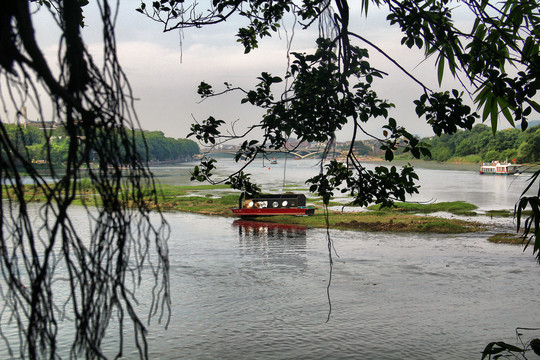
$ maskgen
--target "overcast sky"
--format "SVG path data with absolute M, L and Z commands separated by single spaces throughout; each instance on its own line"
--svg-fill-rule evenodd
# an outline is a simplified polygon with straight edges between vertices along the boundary
M 264 71 L 283 77 L 286 66 L 286 50 L 285 31 L 281 36 L 263 40 L 259 48 L 246 55 L 234 36 L 240 24 L 233 21 L 202 29 L 187 29 L 182 34 L 176 32 L 163 33 L 161 26 L 135 11 L 138 1 L 122 1 L 116 31 L 120 62 L 130 81 L 136 99 L 136 108 L 143 130 L 162 130 L 168 137 L 185 138 L 194 119 L 201 121 L 211 115 L 229 122 L 238 121 L 238 126 L 245 126 L 260 121 L 261 111 L 246 104 L 240 105 L 240 95 L 230 95 L 209 99 L 201 103 L 196 91 L 201 80 L 218 87 L 226 81 L 236 85 L 252 87 L 257 83 L 256 77 Z M 403 66 L 433 89 L 438 90 L 435 68 L 432 61 L 422 62 L 422 52 L 412 51 L 400 45 L 401 35 L 398 29 L 390 27 L 386 21 L 384 12 L 371 7 L 368 21 L 360 12 L 360 2 L 350 2 L 355 6 L 351 10 L 351 29 L 372 41 L 401 62 Z M 392 115 L 412 133 L 422 136 L 429 136 L 433 134 L 429 126 L 415 116 L 413 101 L 422 91 L 420 87 L 412 82 L 393 65 L 375 51 L 370 49 L 371 65 L 389 73 L 389 77 L 377 81 L 376 89 L 380 97 L 396 104 L 396 109 Z M 83 34 L 91 52 L 97 55 L 101 52 L 101 24 L 90 4 L 86 10 L 86 27 Z M 39 39 L 49 59 L 55 60 L 59 33 L 52 31 L 39 31 L 45 27 L 50 28 L 44 16 L 36 17 Z M 312 51 L 317 34 L 315 26 L 310 32 L 296 29 L 293 44 L 294 51 Z M 373 120 L 365 127 L 377 136 L 381 136 L 383 120 Z M 338 140 L 344 141 L 349 138 L 351 127 L 347 128 L 338 135 Z M 364 44 L 357 43 L 360 47 L 368 47 Z M 291 34 L 290 24 L 287 33 Z

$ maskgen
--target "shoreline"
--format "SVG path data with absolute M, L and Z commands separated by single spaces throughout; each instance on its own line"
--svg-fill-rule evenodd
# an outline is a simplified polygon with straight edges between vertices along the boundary
M 427 215 L 432 212 L 439 211 L 439 207 L 428 211 L 422 211 L 421 209 L 401 211 L 374 210 L 347 212 L 329 210 L 329 224 L 332 229 L 367 231 L 373 231 L 441 233 L 460 233 L 484 231 L 488 226 L 478 222 L 455 219 L 447 219 Z M 194 186 L 180 195 L 175 195 L 175 188 L 180 191 L 179 187 L 167 185 L 163 189 L 159 206 L 160 210 L 166 212 L 189 212 L 212 216 L 235 217 L 230 209 L 237 205 L 238 194 L 227 192 L 218 197 L 211 188 Z M 323 208 L 318 199 L 309 198 L 309 202 L 317 208 L 314 216 L 264 216 L 248 218 L 251 221 L 297 225 L 316 228 L 326 228 L 326 221 Z M 474 205 L 456 202 L 453 206 L 456 213 L 463 212 L 469 214 Z M 441 203 L 442 208 L 447 203 Z
M 330 229 L 360 231 L 407 233 L 426 233 L 453 234 L 482 232 L 497 226 L 472 220 L 453 219 L 429 215 L 443 212 L 452 215 L 464 215 L 470 218 L 479 215 L 475 212 L 476 206 L 465 202 L 458 201 L 429 204 L 417 204 L 397 203 L 395 208 L 389 209 L 377 209 L 373 207 L 356 211 L 345 212 L 329 209 L 328 225 Z M 164 185 L 158 185 L 157 203 L 149 199 L 147 203 L 149 209 L 155 209 L 164 212 L 186 212 L 212 216 L 235 217 L 230 209 L 238 205 L 238 194 L 231 191 L 228 185 L 204 185 L 186 186 Z M 309 197 L 308 202 L 316 207 L 316 213 L 312 216 L 289 216 L 253 217 L 248 220 L 267 223 L 303 226 L 310 228 L 327 228 L 327 222 L 320 199 Z M 99 206 L 99 200 L 92 188 L 81 188 L 73 205 Z M 25 198 L 31 202 L 44 202 L 39 193 L 36 193 L 33 186 L 27 185 Z M 506 231 L 507 237 L 498 236 L 496 242 L 513 243 L 522 242 L 517 234 L 510 234 Z M 512 216 L 512 212 L 508 210 L 490 213 L 489 216 L 502 218 Z M 495 231 L 499 234 L 504 231 Z

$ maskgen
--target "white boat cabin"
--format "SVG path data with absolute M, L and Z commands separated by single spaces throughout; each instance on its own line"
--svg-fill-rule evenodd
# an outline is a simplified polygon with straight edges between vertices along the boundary
M 511 175 L 519 173 L 518 169 L 520 165 L 510 163 L 506 162 L 502 163 L 498 161 L 494 161 L 490 163 L 484 163 L 481 167 L 479 173 L 489 175 L 491 174 L 496 175 Z

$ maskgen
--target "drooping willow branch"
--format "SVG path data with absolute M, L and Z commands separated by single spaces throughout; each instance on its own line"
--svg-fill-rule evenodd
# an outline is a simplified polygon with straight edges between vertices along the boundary
M 24 358 L 54 358 L 61 356 L 58 336 L 60 327 L 72 326 L 72 342 L 70 357 L 104 358 L 123 355 L 126 332 L 130 330 L 141 358 L 147 358 L 146 326 L 140 315 L 137 294 L 140 284 L 149 277 L 154 281 L 147 308 L 151 316 L 168 317 L 169 305 L 168 253 L 167 246 L 168 226 L 160 213 L 150 214 L 157 204 L 154 179 L 134 141 L 138 123 L 132 102 L 131 90 L 117 58 L 112 13 L 107 0 L 97 1 L 103 26 L 103 64 L 98 67 L 86 49 L 80 30 L 83 10 L 78 0 L 52 1 L 62 34 L 59 46 L 60 69 L 53 71 L 37 44 L 31 10 L 32 1 L 8 2 L 0 17 L 2 33 L 0 71 L 0 93 L 4 110 L 0 124 L 0 262 L 3 309 L 0 313 L 1 327 L 12 326 L 18 330 L 18 336 L 2 336 L 12 356 Z M 116 329 L 116 354 L 104 353 L 102 344 L 112 323 Z M 89 228 L 72 218 L 74 201 L 79 199 L 88 215 Z M 37 114 L 40 132 L 31 131 L 27 112 Z M 45 149 L 34 149 L 31 135 L 46 137 Z M 40 151 L 48 161 L 38 166 L 32 159 L 32 151 Z M 65 157 L 58 160 L 58 146 L 66 146 Z

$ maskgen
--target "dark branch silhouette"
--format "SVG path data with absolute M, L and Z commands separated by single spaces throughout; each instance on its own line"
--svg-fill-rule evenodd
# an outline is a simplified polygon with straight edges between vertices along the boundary
M 15 326 L 20 334 L 17 338 L 2 336 L 12 356 L 24 358 L 55 358 L 59 356 L 58 327 L 71 326 L 73 339 L 69 357 L 106 358 L 102 345 L 107 330 L 113 321 L 118 330 L 116 356 L 122 356 L 124 337 L 130 329 L 141 358 L 147 358 L 146 326 L 139 313 L 137 291 L 143 279 L 151 276 L 155 283 L 149 308 L 150 316 L 168 317 L 169 304 L 168 253 L 167 247 L 168 225 L 160 214 L 150 215 L 157 202 L 154 180 L 146 164 L 147 159 L 136 150 L 135 133 L 138 122 L 133 107 L 130 87 L 116 56 L 112 11 L 107 0 L 98 1 L 103 28 L 104 63 L 99 69 L 87 51 L 80 32 L 83 18 L 82 2 L 75 0 L 47 1 L 63 35 L 59 44 L 60 69 L 52 69 L 36 42 L 31 7 L 37 4 L 33 1 L 12 1 L 2 5 L 0 49 L 0 93 L 5 111 L 0 123 L 0 264 L 3 280 L 0 286 L 4 303 L 0 321 Z M 22 130 L 27 124 L 27 109 L 38 115 L 38 125 L 46 138 L 45 164 L 39 166 L 33 163 L 26 146 L 31 145 Z M 63 169 L 55 166 L 52 158 L 56 139 L 49 127 L 62 127 L 69 138 L 67 156 Z M 75 199 L 79 199 L 88 215 L 90 226 L 88 232 L 71 218 Z M 16 122 L 20 129 L 11 133 L 4 124 Z

